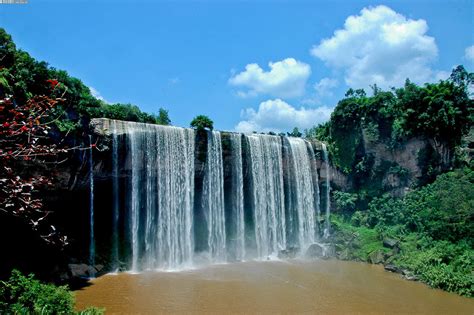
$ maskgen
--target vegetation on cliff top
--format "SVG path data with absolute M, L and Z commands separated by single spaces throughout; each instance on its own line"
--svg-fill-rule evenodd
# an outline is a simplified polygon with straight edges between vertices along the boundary
M 73 135 L 87 129 L 90 118 L 101 117 L 132 121 L 167 125 L 171 123 L 167 110 L 160 108 L 158 114 L 150 114 L 142 112 L 137 106 L 130 104 L 109 104 L 93 96 L 90 89 L 78 79 L 70 76 L 66 71 L 55 69 L 43 61 L 38 61 L 31 57 L 28 53 L 17 48 L 11 37 L 4 29 L 0 27 L 0 77 L 0 99 L 8 98 L 17 104 L 24 104 L 34 96 L 44 95 L 53 98 L 61 98 L 66 101 L 56 106 L 54 115 L 55 119 L 54 124 L 61 133 L 68 133 Z M 50 85 L 55 85 L 55 90 L 50 89 Z
M 190 126 L 191 127 L 196 129 L 199 131 L 206 130 L 204 129 L 213 130 L 213 122 L 208 116 L 202 115 L 198 115 L 191 121 Z
M 414 137 L 423 137 L 432 139 L 437 143 L 447 144 L 451 148 L 459 144 L 463 135 L 467 133 L 474 120 L 474 100 L 469 98 L 469 88 L 474 82 L 474 73 L 468 73 L 463 66 L 459 66 L 453 70 L 449 79 L 419 86 L 407 80 L 404 87 L 385 92 L 373 85 L 373 96 L 368 96 L 364 90 L 355 90 L 349 89 L 345 98 L 339 101 L 332 114 L 330 121 L 306 131 L 306 136 L 316 138 L 328 142 L 332 163 L 347 174 L 363 167 L 364 162 L 363 141 L 377 141 L 385 143 L 391 148 L 403 144 L 405 140 Z

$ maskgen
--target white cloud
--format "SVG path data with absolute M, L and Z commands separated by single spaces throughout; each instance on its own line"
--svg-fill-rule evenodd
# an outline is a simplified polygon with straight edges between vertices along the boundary
M 289 104 L 279 99 L 265 101 L 261 103 L 257 111 L 252 108 L 248 108 L 242 111 L 241 115 L 244 120 L 240 121 L 235 128 L 236 132 L 250 133 L 254 131 L 261 132 L 267 132 L 272 131 L 276 132 L 289 131 L 296 127 L 303 129 L 308 128 L 328 120 L 333 109 L 325 106 L 313 109 L 307 109 L 303 107 L 297 109 Z
M 255 96 L 259 94 L 266 94 L 278 97 L 297 97 L 304 94 L 306 82 L 311 73 L 311 69 L 309 65 L 291 58 L 288 58 L 281 61 L 269 63 L 270 71 L 265 71 L 256 63 L 249 64 L 245 67 L 245 71 L 239 73 L 232 76 L 229 80 L 229 84 L 235 86 L 248 88 L 248 91 L 238 91 L 237 94 L 241 97 L 246 97 Z
M 319 81 L 319 82 L 314 85 L 314 89 L 315 89 L 319 96 L 329 96 L 333 95 L 331 90 L 338 86 L 338 80 L 329 78 L 324 78 Z
M 98 99 L 103 101 L 107 103 L 108 103 L 103 97 L 100 93 L 99 91 L 92 87 L 89 87 L 89 88 L 91 95 Z
M 325 39 L 311 49 L 311 54 L 325 62 L 328 66 L 344 70 L 344 78 L 347 85 L 354 88 L 367 87 L 375 83 L 382 88 L 402 85 L 407 77 L 413 82 L 422 83 L 433 80 L 437 73 L 431 69 L 430 65 L 437 57 L 438 49 L 433 37 L 426 35 L 428 28 L 426 21 L 421 19 L 417 20 L 409 19 L 387 7 L 381 6 L 365 8 L 356 16 L 349 16 L 346 20 L 342 29 L 336 30 L 331 38 Z
M 474 63 L 474 45 L 471 45 L 465 49 L 465 59 L 473 63 Z

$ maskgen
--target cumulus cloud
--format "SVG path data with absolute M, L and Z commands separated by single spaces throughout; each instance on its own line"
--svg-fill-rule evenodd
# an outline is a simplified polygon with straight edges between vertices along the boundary
M 333 109 L 325 106 L 313 109 L 307 109 L 303 107 L 298 109 L 280 99 L 266 100 L 260 104 L 257 111 L 252 108 L 248 108 L 242 111 L 241 115 L 244 120 L 240 121 L 235 128 L 237 132 L 250 133 L 254 131 L 261 132 L 268 132 L 270 131 L 279 132 L 292 130 L 295 126 L 301 129 L 309 128 L 317 124 L 327 121 Z
M 327 77 L 322 79 L 314 85 L 314 89 L 315 89 L 319 96 L 331 96 L 332 94 L 332 89 L 333 89 L 338 86 L 338 81 L 337 79 L 327 78 Z
M 100 100 L 101 100 L 105 102 L 107 102 L 100 93 L 99 91 L 92 87 L 89 87 L 89 88 L 91 95 Z
M 471 45 L 465 49 L 465 59 L 473 63 L 474 63 L 474 45 Z
M 270 70 L 266 71 L 257 64 L 253 63 L 246 66 L 244 71 L 234 75 L 229 80 L 229 84 L 235 86 L 249 89 L 245 91 L 238 91 L 237 94 L 242 97 L 255 96 L 261 94 L 266 94 L 278 97 L 297 97 L 304 94 L 306 82 L 311 73 L 311 69 L 309 65 L 291 58 L 288 58 L 274 63 L 270 62 L 268 65 Z
M 344 78 L 347 85 L 354 88 L 367 87 L 375 83 L 380 87 L 385 88 L 402 85 L 407 77 L 413 82 L 422 83 L 433 80 L 437 75 L 429 66 L 437 58 L 438 50 L 434 38 L 427 35 L 428 27 L 426 21 L 421 19 L 415 20 L 409 19 L 386 6 L 363 8 L 358 16 L 349 16 L 346 20 L 342 29 L 336 30 L 331 38 L 324 39 L 311 49 L 311 54 L 325 62 L 328 66 L 344 70 Z

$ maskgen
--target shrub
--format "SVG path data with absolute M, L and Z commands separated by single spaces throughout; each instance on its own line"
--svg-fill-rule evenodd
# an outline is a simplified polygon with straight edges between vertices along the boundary
M 52 284 L 45 284 L 35 279 L 32 274 L 25 276 L 17 270 L 13 270 L 9 280 L 0 282 L 0 313 L 5 314 L 29 314 L 33 313 L 38 314 L 71 314 L 75 313 L 74 308 L 74 298 L 73 293 L 68 290 L 67 286 L 56 286 Z M 102 314 L 103 310 L 96 308 L 88 308 L 79 314 Z

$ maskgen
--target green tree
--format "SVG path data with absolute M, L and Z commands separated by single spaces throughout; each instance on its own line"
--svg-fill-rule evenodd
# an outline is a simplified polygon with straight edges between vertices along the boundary
M 295 137 L 301 137 L 303 135 L 299 130 L 297 127 L 294 127 L 293 131 L 290 133 L 289 131 L 287 134 L 288 136 Z
M 171 123 L 171 121 L 169 117 L 168 110 L 165 109 L 160 107 L 158 115 L 156 119 L 156 123 L 162 125 L 170 125 Z
M 0 27 L 0 100 L 8 96 L 15 103 L 20 105 L 24 104 L 35 95 L 43 95 L 48 97 L 65 99 L 62 103 L 57 105 L 51 116 L 55 118 L 53 124 L 60 132 L 67 133 L 71 136 L 81 133 L 86 129 L 91 118 L 101 117 L 156 124 L 170 124 L 168 113 L 163 109 L 156 115 L 144 113 L 137 106 L 130 104 L 108 104 L 94 97 L 89 88 L 78 79 L 70 76 L 66 71 L 56 69 L 50 66 L 45 62 L 38 61 L 31 57 L 27 52 L 17 49 L 11 37 L 4 29 Z M 54 84 L 54 89 L 50 89 L 50 84 Z
M 202 115 L 198 115 L 191 121 L 190 125 L 191 127 L 196 129 L 199 131 L 207 129 L 212 130 L 213 130 L 213 122 L 208 116 Z

